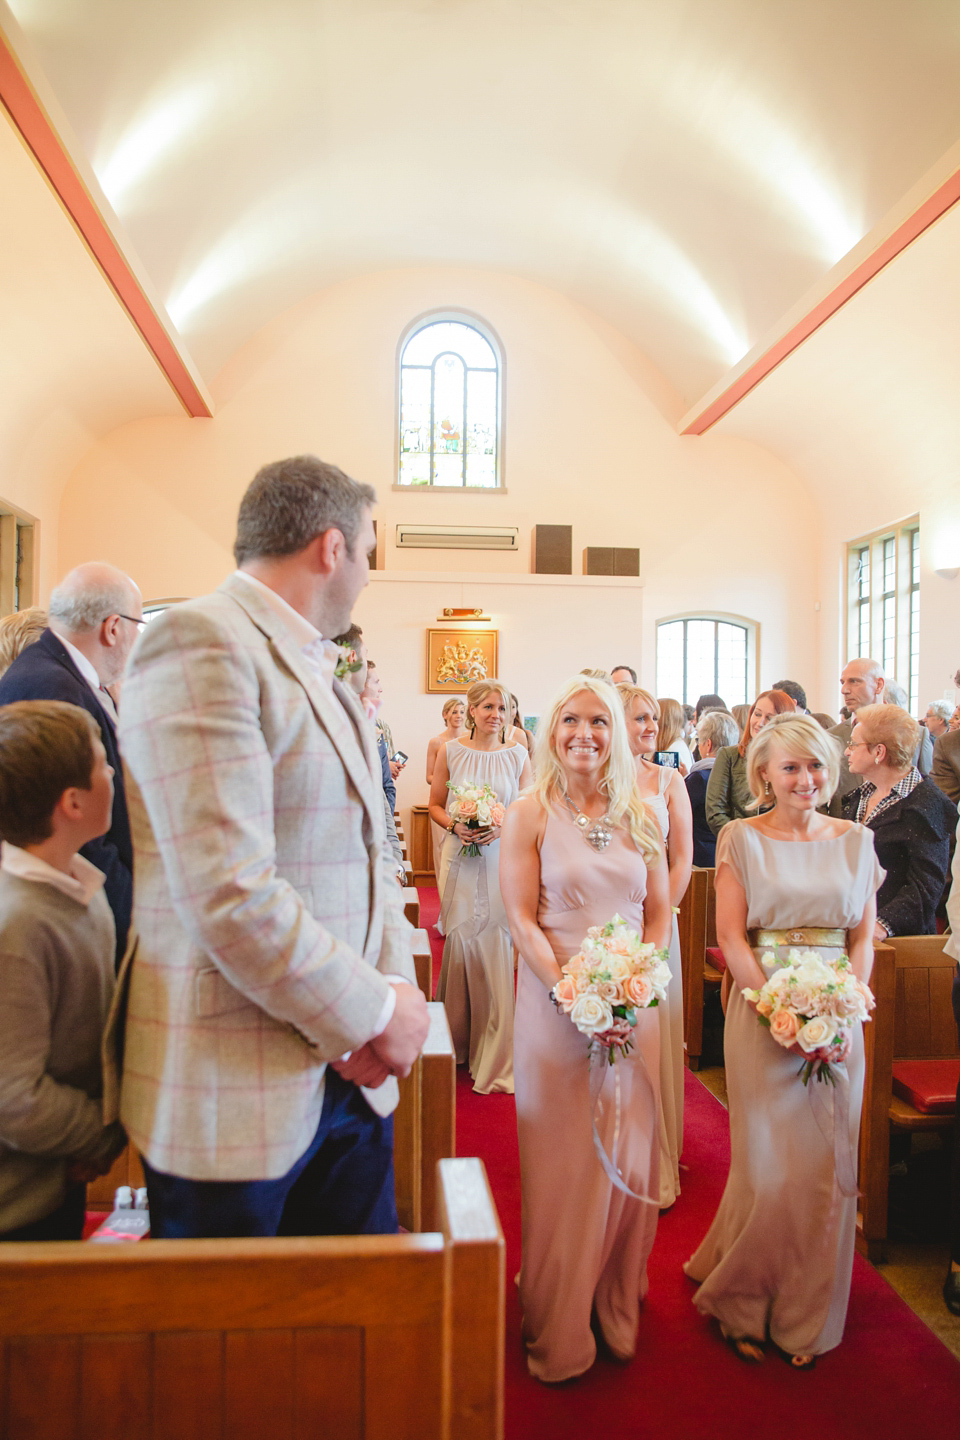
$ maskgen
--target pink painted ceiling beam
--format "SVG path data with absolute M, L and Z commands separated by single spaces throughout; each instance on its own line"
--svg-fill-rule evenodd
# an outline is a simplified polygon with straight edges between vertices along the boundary
M 102 216 L 36 94 L 4 37 L 0 34 L 0 100 L 100 268 L 189 415 L 195 417 L 210 418 L 212 411 Z
M 681 434 L 702 434 L 714 425 L 850 300 L 861 289 L 960 200 L 960 170 L 956 170 L 832 289 L 782 336 L 775 341 L 716 397 L 686 423 L 682 422 Z

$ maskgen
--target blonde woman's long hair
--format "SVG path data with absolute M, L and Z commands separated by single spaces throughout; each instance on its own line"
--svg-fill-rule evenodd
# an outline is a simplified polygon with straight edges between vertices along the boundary
M 565 705 L 576 695 L 586 692 L 593 694 L 610 716 L 611 730 L 610 752 L 598 787 L 607 798 L 607 814 L 615 825 L 625 818 L 632 840 L 648 866 L 656 864 L 664 852 L 658 824 L 636 788 L 636 762 L 630 751 L 622 703 L 612 683 L 581 674 L 568 680 L 553 700 L 537 727 L 534 763 L 535 779 L 529 790 L 549 812 L 564 813 L 562 802 L 567 794 L 566 778 L 556 751 L 555 734 L 560 715 Z

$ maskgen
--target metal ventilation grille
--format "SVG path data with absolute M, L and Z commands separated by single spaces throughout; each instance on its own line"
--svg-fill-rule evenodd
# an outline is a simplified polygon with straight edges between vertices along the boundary
M 398 525 L 396 532 L 396 541 L 398 548 L 410 548 L 480 550 L 505 550 L 516 551 L 519 547 L 519 531 L 515 528 L 493 527 L 448 527 L 421 525 Z

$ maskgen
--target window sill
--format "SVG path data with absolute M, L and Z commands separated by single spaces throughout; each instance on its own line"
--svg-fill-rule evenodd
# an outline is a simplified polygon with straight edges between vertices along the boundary
M 508 493 L 506 486 L 491 487 L 471 486 L 446 487 L 427 485 L 403 485 L 395 483 L 391 487 L 391 491 L 405 494 L 420 493 L 465 494 L 474 496 L 479 495 L 504 495 Z

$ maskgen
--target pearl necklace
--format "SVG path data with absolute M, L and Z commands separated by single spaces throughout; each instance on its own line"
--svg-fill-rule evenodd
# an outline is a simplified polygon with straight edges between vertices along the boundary
M 567 796 L 563 796 L 574 818 L 574 823 L 582 835 L 585 841 L 594 851 L 601 853 L 608 847 L 615 825 L 607 813 L 595 821 L 583 814 Z

